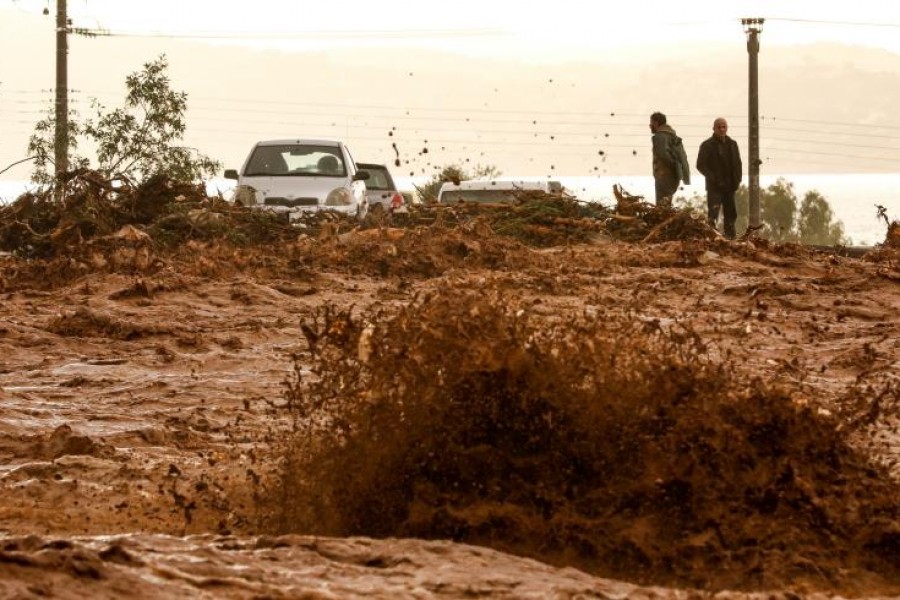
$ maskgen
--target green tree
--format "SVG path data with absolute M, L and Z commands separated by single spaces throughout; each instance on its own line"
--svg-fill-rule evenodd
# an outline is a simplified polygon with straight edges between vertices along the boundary
M 689 196 L 682 195 L 676 196 L 673 200 L 673 207 L 680 210 L 687 209 L 698 215 L 702 215 L 705 218 L 708 212 L 707 205 L 707 198 L 705 193 L 695 191 Z
M 844 225 L 839 221 L 835 221 L 833 212 L 826 198 L 817 191 L 813 190 L 807 193 L 798 208 L 798 200 L 792 183 L 780 177 L 775 183 L 760 191 L 760 218 L 762 226 L 761 236 L 776 242 L 797 241 L 807 244 L 822 245 L 849 244 L 844 234 Z M 739 234 L 745 231 L 749 224 L 749 189 L 743 185 L 736 191 L 736 205 L 737 213 L 736 230 Z
M 777 242 L 798 241 L 798 236 L 795 227 L 795 219 L 797 211 L 797 197 L 794 191 L 793 184 L 782 178 L 778 180 L 760 193 L 760 218 L 763 229 L 761 234 L 768 239 Z
M 28 154 L 33 157 L 32 181 L 41 184 L 49 184 L 54 181 L 55 135 L 55 110 L 51 107 L 48 111 L 49 116 L 37 122 L 28 143 Z M 67 131 L 68 163 L 70 169 L 86 168 L 90 162 L 85 158 L 77 155 L 78 139 L 82 132 L 82 127 L 78 120 L 77 110 L 69 110 Z
M 818 191 L 812 190 L 805 195 L 799 209 L 798 226 L 799 237 L 804 243 L 818 245 L 847 245 L 849 241 L 844 234 L 844 225 L 839 221 L 835 222 L 833 212 L 828 202 Z
M 738 236 L 742 235 L 747 229 L 749 225 L 749 189 L 745 186 L 741 185 L 736 192 L 735 196 L 736 212 L 737 214 L 735 230 Z
M 69 147 L 73 155 L 69 164 L 74 168 L 90 166 L 90 160 L 74 154 L 82 140 L 95 148 L 96 169 L 108 177 L 125 177 L 139 182 L 157 174 L 164 174 L 175 180 L 192 182 L 214 174 L 222 167 L 219 163 L 193 149 L 180 145 L 186 130 L 185 117 L 187 106 L 187 93 L 173 91 L 167 74 L 168 64 L 164 54 L 157 59 L 144 64 L 143 70 L 129 74 L 125 81 L 127 92 L 123 108 L 109 110 L 94 99 L 93 104 L 95 117 L 79 124 L 75 113 L 69 124 Z M 55 123 L 52 115 L 37 123 L 29 142 L 29 153 L 35 157 L 35 168 L 32 179 L 40 183 L 53 182 L 53 175 L 48 166 L 52 163 Z
M 499 177 L 502 173 L 496 166 L 490 165 L 477 165 L 474 169 L 471 175 L 461 166 L 457 164 L 452 164 L 442 168 L 440 172 L 434 176 L 431 181 L 421 186 L 415 186 L 419 196 L 424 203 L 432 203 L 437 201 L 438 194 L 443 183 L 448 182 L 458 183 L 464 180 L 494 178 Z

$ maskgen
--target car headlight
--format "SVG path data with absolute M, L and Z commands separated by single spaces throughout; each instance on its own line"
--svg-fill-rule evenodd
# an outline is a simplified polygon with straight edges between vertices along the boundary
M 330 192 L 326 198 L 325 205 L 328 206 L 347 206 L 352 204 L 353 199 L 350 191 L 345 188 L 336 188 Z
M 245 185 L 241 185 L 236 187 L 234 194 L 234 202 L 244 206 L 252 206 L 261 203 L 259 197 L 261 193 L 251 186 Z

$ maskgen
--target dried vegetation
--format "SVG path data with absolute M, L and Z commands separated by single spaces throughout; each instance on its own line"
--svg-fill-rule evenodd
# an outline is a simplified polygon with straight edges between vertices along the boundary
M 374 276 L 431 277 L 457 267 L 505 265 L 513 269 L 527 249 L 612 241 L 655 243 L 673 241 L 713 244 L 717 251 L 747 252 L 722 243 L 722 237 L 693 212 L 654 206 L 616 186 L 616 206 L 609 207 L 583 202 L 566 195 L 521 191 L 513 204 L 414 205 L 407 214 L 374 216 L 363 224 L 329 213 L 308 214 L 292 227 L 272 214 L 231 204 L 219 197 L 208 197 L 201 187 L 177 183 L 158 176 L 137 187 L 125 182 L 112 182 L 89 170 L 72 173 L 62 203 L 55 200 L 50 190 L 25 194 L 0 210 L 0 249 L 16 258 L 0 281 L 0 290 L 26 285 L 45 287 L 61 284 L 94 271 L 152 273 L 178 263 L 178 269 L 212 275 L 214 271 L 280 270 L 294 273 L 321 267 Z M 900 246 L 897 222 L 890 226 L 881 257 L 890 259 Z M 752 243 L 767 245 L 762 239 Z
M 515 268 L 523 261 L 535 261 L 527 249 L 612 241 L 637 242 L 691 241 L 709 242 L 720 238 L 701 218 L 689 212 L 657 207 L 616 188 L 616 207 L 585 203 L 565 195 L 521 192 L 514 204 L 498 205 L 473 204 L 412 206 L 409 212 L 391 217 L 375 216 L 363 224 L 329 213 L 309 214 L 292 227 L 269 213 L 230 204 L 219 197 L 208 197 L 201 188 L 156 177 L 139 186 L 106 180 L 94 171 L 72 173 L 63 202 L 56 201 L 50 190 L 25 194 L 0 210 L 0 251 L 8 253 L 0 281 L 0 290 L 61 285 L 93 272 L 117 272 L 144 275 L 171 269 L 210 276 L 241 272 L 281 272 L 294 278 L 321 268 L 375 276 L 434 277 L 454 268 L 477 266 Z

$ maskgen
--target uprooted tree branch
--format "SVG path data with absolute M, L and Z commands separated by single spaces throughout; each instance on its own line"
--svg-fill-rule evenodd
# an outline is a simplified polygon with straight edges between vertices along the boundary
M 93 168 L 107 178 L 122 177 L 141 182 L 160 173 L 176 181 L 193 182 L 214 174 L 222 167 L 218 162 L 182 144 L 186 128 L 187 93 L 174 91 L 167 73 L 169 63 L 163 55 L 153 61 L 146 63 L 141 71 L 131 73 L 126 79 L 126 96 L 122 107 L 110 110 L 95 99 L 93 103 L 94 117 L 79 122 L 77 112 L 70 113 L 68 129 L 69 164 L 75 169 Z M 52 109 L 48 116 L 37 123 L 27 149 L 36 163 L 32 178 L 38 184 L 56 185 L 56 178 L 51 168 L 55 139 L 55 118 Z M 92 148 L 96 155 L 96 166 L 87 158 L 74 153 L 83 145 Z

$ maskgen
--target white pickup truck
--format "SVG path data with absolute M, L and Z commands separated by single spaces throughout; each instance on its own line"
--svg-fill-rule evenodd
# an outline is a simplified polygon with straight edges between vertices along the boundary
M 564 189 L 560 182 L 555 180 L 545 180 L 529 181 L 517 179 L 483 179 L 479 180 L 465 180 L 457 183 L 447 182 L 443 183 L 438 194 L 438 203 L 444 204 L 462 201 L 481 203 L 493 203 L 514 202 L 517 192 L 537 191 L 549 194 L 561 194 Z
M 251 151 L 239 172 L 233 169 L 225 170 L 224 177 L 236 180 L 235 201 L 285 215 L 291 221 L 295 220 L 304 212 L 331 210 L 363 219 L 369 211 L 364 180 L 370 177 L 368 173 L 358 169 L 347 147 L 340 141 L 304 139 L 278 139 L 257 142 Z

